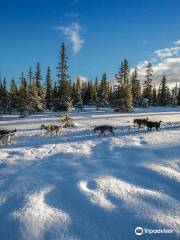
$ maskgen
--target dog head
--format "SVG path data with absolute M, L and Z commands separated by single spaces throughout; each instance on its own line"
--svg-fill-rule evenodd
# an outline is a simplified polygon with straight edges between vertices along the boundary
M 97 127 L 95 127 L 93 131 L 95 133 L 97 131 Z
M 41 130 L 45 129 L 45 125 L 43 123 L 41 126 Z

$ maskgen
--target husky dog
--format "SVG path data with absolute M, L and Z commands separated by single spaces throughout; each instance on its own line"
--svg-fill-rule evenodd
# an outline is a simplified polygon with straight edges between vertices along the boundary
M 151 131 L 153 127 L 156 128 L 157 132 L 160 127 L 162 121 L 156 122 L 150 121 L 146 121 L 145 125 L 147 126 L 147 130 L 150 131 Z
M 99 126 L 95 127 L 93 131 L 96 132 L 96 131 L 100 131 L 99 136 L 102 134 L 104 134 L 105 137 L 105 132 L 109 132 L 114 135 L 114 131 L 113 130 L 117 128 L 111 126 L 105 125 L 101 125 L 103 126 Z
M 48 126 L 44 124 L 41 125 L 41 130 L 48 130 L 49 126 Z
M 7 130 L 1 129 L 0 131 L 0 135 L 4 135 L 14 133 L 17 131 L 16 129 L 12 130 Z
M 142 127 L 140 126 L 145 126 L 146 125 L 146 121 L 148 121 L 148 118 L 144 119 L 134 119 L 134 127 L 136 123 L 137 124 L 139 129 Z
M 12 139 L 10 134 L 4 134 L 6 135 L 1 135 L 0 138 L 0 143 L 3 144 L 7 144 L 12 143 Z
M 41 125 L 41 130 L 43 130 L 43 129 L 47 131 L 47 133 L 50 133 L 52 137 L 52 133 L 55 132 L 57 136 L 58 131 L 59 132 L 62 132 L 63 131 L 63 127 L 62 126 L 52 125 L 47 126 L 49 125 L 43 125 L 45 124 Z

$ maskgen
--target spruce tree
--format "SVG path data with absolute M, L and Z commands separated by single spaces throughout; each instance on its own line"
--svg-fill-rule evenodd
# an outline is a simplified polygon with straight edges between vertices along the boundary
M 59 62 L 57 68 L 58 73 L 57 74 L 59 87 L 58 94 L 59 96 L 57 104 L 56 102 L 55 110 L 68 111 L 70 111 L 72 106 L 72 103 L 69 88 L 69 80 L 68 71 L 67 58 L 66 51 L 64 43 L 62 43 L 61 48 L 59 55 Z
M 119 85 L 119 86 L 123 86 L 124 84 L 124 63 L 122 60 L 121 65 L 119 69 L 117 74 L 115 74 L 115 77 Z
M 79 106 L 82 105 L 81 89 L 81 85 L 80 78 L 78 77 L 75 84 L 75 92 L 74 101 L 75 105 Z
M 28 85 L 31 86 L 33 85 L 33 72 L 32 67 L 30 67 L 28 73 Z
M 141 86 L 139 78 L 138 80 L 138 75 L 136 67 L 135 70 L 132 74 L 131 80 L 132 92 L 133 103 L 134 105 L 138 105 L 139 99 L 140 101 L 141 93 Z
M 168 89 L 167 85 L 166 78 L 164 75 L 161 81 L 159 89 L 158 96 L 159 105 L 162 106 L 166 106 L 168 103 Z
M 109 84 L 108 82 L 106 73 L 105 72 L 102 76 L 100 91 L 100 105 L 103 106 L 107 106 L 109 103 Z
M 19 99 L 19 110 L 21 115 L 24 115 L 25 113 L 28 109 L 28 105 L 27 90 L 27 82 L 24 76 L 24 73 L 22 73 L 20 79 L 20 84 L 18 93 Z
M 47 109 L 51 109 L 52 108 L 53 92 L 52 82 L 51 75 L 51 71 L 49 66 L 48 66 L 46 78 L 46 86 L 45 93 L 46 107 Z
M 27 86 L 28 84 L 27 91 L 28 106 L 28 110 L 29 114 L 36 113 L 34 112 L 39 111 L 39 108 L 37 106 L 37 98 L 39 98 L 38 95 L 37 88 L 35 84 L 35 77 L 34 77 L 32 68 L 30 66 L 27 76 Z
M 1 75 L 0 77 L 0 113 L 3 113 L 3 86 L 1 78 Z
M 132 111 L 133 106 L 132 104 L 133 100 L 132 95 L 132 87 L 130 83 L 129 82 L 129 65 L 127 59 L 125 59 L 121 64 L 121 66 L 118 72 L 119 73 L 115 75 L 118 83 L 119 84 L 117 90 L 118 94 L 117 95 L 118 99 L 117 100 L 117 111 L 119 108 L 119 111 Z
M 11 80 L 10 89 L 10 109 L 13 111 L 17 111 L 18 109 L 18 89 L 14 79 Z
M 93 102 L 97 103 L 95 102 L 97 102 L 97 98 L 99 97 L 99 90 L 98 81 L 97 77 L 96 77 L 93 89 Z
M 124 79 L 124 86 L 128 86 L 129 84 L 129 74 L 130 70 L 129 69 L 129 65 L 127 59 L 125 59 L 124 62 L 124 75 L 123 73 L 124 77 L 123 75 Z
M 177 105 L 180 106 L 180 84 L 179 86 L 177 96 Z
M 156 106 L 157 104 L 157 93 L 155 85 L 154 84 L 153 91 L 153 97 L 152 102 L 153 106 Z
M 7 113 L 11 111 L 10 106 L 10 96 L 8 90 L 7 92 L 6 79 L 5 77 L 2 84 L 1 82 L 2 86 L 2 88 L 1 92 L 2 90 L 1 97 L 1 110 L 3 113 Z
M 44 109 L 45 103 L 45 99 L 44 90 L 41 84 L 42 77 L 41 72 L 41 68 L 40 63 L 37 63 L 36 65 L 36 69 L 34 74 L 34 78 L 33 85 L 34 96 L 36 100 L 36 107 L 35 105 L 36 111 L 43 111 Z
M 177 104 L 177 99 L 178 91 L 177 82 L 175 86 L 172 90 L 171 99 L 171 104 L 174 106 L 178 105 Z
M 148 99 L 148 103 L 151 104 L 152 104 L 153 98 L 153 84 L 152 79 L 153 73 L 152 64 L 149 62 L 146 68 L 146 79 L 144 83 L 143 96 L 144 98 Z

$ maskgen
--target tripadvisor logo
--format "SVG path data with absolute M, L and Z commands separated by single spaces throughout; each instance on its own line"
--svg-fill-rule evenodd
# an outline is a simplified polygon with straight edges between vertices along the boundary
M 171 229 L 153 229 L 138 227 L 136 227 L 135 230 L 135 234 L 141 236 L 139 235 L 146 234 L 169 234 L 173 233 L 173 230 Z
M 135 230 L 135 234 L 140 236 L 141 235 L 143 234 L 143 228 L 141 227 L 136 227 Z

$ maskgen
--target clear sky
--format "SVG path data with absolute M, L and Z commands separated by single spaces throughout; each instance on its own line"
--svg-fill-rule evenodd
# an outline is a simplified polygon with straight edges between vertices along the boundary
M 52 69 L 53 80 L 56 80 L 56 69 L 58 58 L 58 53 L 61 42 L 64 41 L 67 47 L 69 62 L 69 73 L 72 79 L 77 75 L 81 75 L 91 79 L 98 77 L 105 71 L 110 79 L 112 79 L 119 66 L 122 59 L 126 57 L 129 61 L 131 67 L 138 65 L 142 67 L 145 61 L 153 60 L 156 64 L 166 63 L 169 58 L 166 53 L 166 58 L 162 58 L 161 53 L 165 51 L 173 51 L 175 64 L 180 57 L 179 49 L 180 47 L 180 0 L 71 0 L 5 0 L 7 1 L 0 0 L 0 67 L 1 75 L 6 76 L 9 80 L 13 77 L 18 78 L 22 71 L 26 73 L 30 65 L 34 67 L 37 61 L 41 63 L 44 76 L 48 64 Z M 180 70 L 180 59 L 177 66 Z M 160 48 L 160 56 L 156 53 Z

